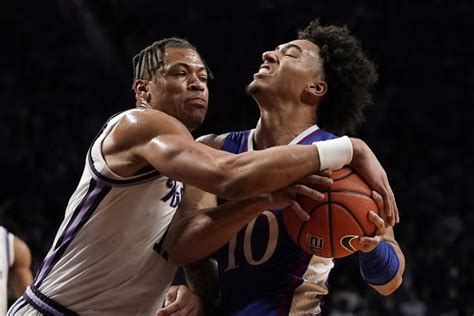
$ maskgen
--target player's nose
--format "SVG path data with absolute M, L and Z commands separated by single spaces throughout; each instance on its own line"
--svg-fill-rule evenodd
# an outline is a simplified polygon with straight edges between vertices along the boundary
M 189 89 L 197 91 L 204 91 L 206 87 L 206 83 L 200 80 L 199 76 L 195 75 L 190 76 L 188 87 L 189 85 Z
M 278 60 L 277 52 L 275 51 L 267 51 L 262 54 L 262 60 L 265 62 L 274 63 L 278 63 L 279 59 Z

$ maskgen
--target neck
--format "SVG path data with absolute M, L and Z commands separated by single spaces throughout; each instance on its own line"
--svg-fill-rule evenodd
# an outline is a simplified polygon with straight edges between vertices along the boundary
M 255 149 L 263 149 L 280 145 L 287 145 L 296 137 L 304 131 L 316 123 L 315 110 L 315 106 L 288 104 L 284 105 L 276 106 L 264 106 L 260 105 L 261 117 L 257 124 L 254 135 Z
M 145 101 L 141 99 L 137 99 L 139 100 L 136 100 L 136 107 L 139 108 L 144 108 L 151 109 L 152 107 Z

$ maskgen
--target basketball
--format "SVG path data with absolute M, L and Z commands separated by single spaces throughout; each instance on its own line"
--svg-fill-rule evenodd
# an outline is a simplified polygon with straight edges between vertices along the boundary
M 289 207 L 283 210 L 283 218 L 288 232 L 292 239 L 306 252 L 319 256 L 329 258 L 341 258 L 349 255 L 358 250 L 358 236 L 374 236 L 376 232 L 376 227 L 368 218 L 368 212 L 372 210 L 378 214 L 378 206 L 371 196 L 372 191 L 362 178 L 350 167 L 345 167 L 332 173 L 334 183 L 328 188 L 315 188 L 325 194 L 325 201 L 315 201 L 305 196 L 298 197 L 298 202 L 310 215 L 310 221 L 304 221 Z

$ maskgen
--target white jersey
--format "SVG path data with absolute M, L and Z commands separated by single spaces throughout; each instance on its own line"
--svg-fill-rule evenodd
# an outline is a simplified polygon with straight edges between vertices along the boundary
M 16 302 L 10 310 L 9 315 L 20 315 L 31 314 L 68 315 L 76 313 L 82 315 L 154 315 L 163 303 L 165 294 L 175 274 L 177 267 L 155 250 L 164 238 L 165 233 L 180 202 L 184 189 L 183 184 L 161 175 L 156 170 L 130 178 L 123 178 L 113 173 L 106 164 L 101 149 L 102 141 L 120 119 L 132 110 L 128 110 L 112 118 L 104 127 L 88 152 L 84 172 L 76 190 L 70 199 L 65 213 L 65 217 L 55 238 L 53 245 L 36 276 L 32 286 L 27 289 L 24 297 Z
M 7 231 L 4 227 L 0 226 L 0 315 L 5 315 L 7 310 L 8 298 L 8 290 L 7 286 L 8 280 L 8 275 L 10 267 L 14 264 L 14 258 L 13 235 Z

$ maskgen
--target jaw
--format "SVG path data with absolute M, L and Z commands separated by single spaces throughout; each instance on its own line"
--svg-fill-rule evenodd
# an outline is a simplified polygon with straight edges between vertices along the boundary
M 258 96 L 256 95 L 261 95 L 270 94 L 271 92 L 271 83 L 267 82 L 269 78 L 254 78 L 254 79 L 246 88 L 246 93 L 251 96 L 255 98 Z
M 191 131 L 195 130 L 201 126 L 204 120 L 206 115 L 206 111 L 204 110 L 200 112 L 195 111 L 191 112 L 183 112 L 180 116 L 179 120 Z

